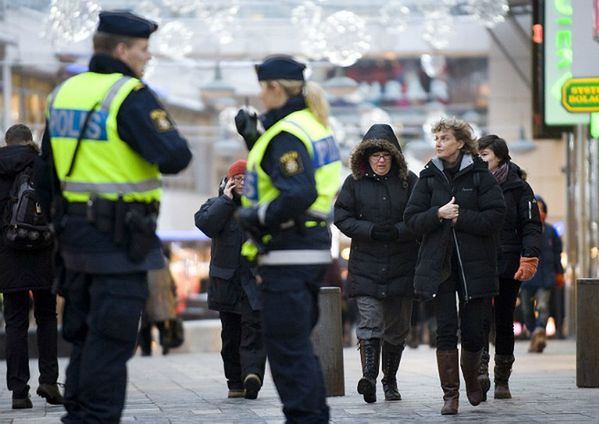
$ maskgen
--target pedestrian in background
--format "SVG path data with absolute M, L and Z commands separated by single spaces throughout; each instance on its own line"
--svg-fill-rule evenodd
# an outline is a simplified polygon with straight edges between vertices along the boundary
M 164 249 L 165 257 L 165 266 L 157 270 L 150 270 L 148 273 L 148 291 L 149 293 L 142 316 L 141 326 L 139 332 L 139 345 L 142 352 L 142 356 L 151 356 L 152 352 L 152 344 L 153 340 L 152 331 L 153 326 L 157 327 L 159 334 L 159 342 L 162 348 L 162 355 L 168 354 L 172 344 L 172 327 L 176 317 L 176 306 L 177 298 L 175 281 L 170 271 L 170 249 Z
M 244 397 L 248 399 L 256 399 L 264 378 L 266 355 L 263 339 L 260 295 L 258 291 L 254 274 L 255 268 L 241 254 L 241 248 L 246 237 L 233 215 L 240 206 L 244 185 L 246 164 L 246 160 L 238 160 L 231 165 L 219 189 L 219 196 L 208 200 L 195 215 L 195 225 L 211 239 L 210 284 L 208 290 L 208 307 L 219 312 L 222 328 L 221 335 L 222 345 L 221 352 L 228 389 L 228 398 Z
M 6 241 L 7 230 L 12 203 L 17 200 L 13 187 L 19 175 L 33 171 L 34 163 L 38 157 L 39 151 L 33 140 L 31 130 L 26 125 L 18 124 L 10 127 L 6 132 L 5 139 L 7 146 L 0 149 L 0 290 L 3 296 L 3 307 L 6 330 L 6 348 L 7 386 L 12 393 L 12 409 L 32 408 L 28 382 L 30 377 L 28 343 L 29 314 L 31 301 L 33 298 L 33 311 L 37 326 L 38 365 L 40 374 L 37 394 L 45 398 L 49 404 L 62 404 L 63 398 L 57 386 L 59 370 L 57 359 L 57 329 L 56 296 L 51 290 L 54 273 L 53 260 L 54 238 L 44 245 L 30 250 L 18 250 L 8 245 Z
M 549 315 L 551 290 L 557 285 L 564 285 L 564 270 L 561 262 L 562 242 L 554 226 L 546 222 L 547 210 L 546 202 L 541 197 L 537 196 L 538 207 L 542 224 L 542 243 L 538 270 L 533 278 L 523 283 L 520 292 L 524 321 L 531 337 L 528 351 L 532 353 L 542 353 L 546 346 L 546 328 Z
M 260 97 L 267 111 L 261 118 L 265 131 L 261 136 L 256 127 L 258 117 L 243 110 L 235 117 L 238 130 L 251 149 L 248 157 L 246 178 L 239 219 L 244 230 L 250 234 L 253 241 L 244 243 L 243 254 L 258 262 L 258 280 L 262 288 L 264 335 L 272 376 L 283 405 L 287 423 L 326 423 L 330 418 L 322 372 L 309 337 L 318 320 L 318 303 L 319 287 L 331 258 L 330 252 L 331 240 L 327 219 L 331 212 L 334 198 L 339 188 L 341 165 L 338 148 L 328 123 L 328 104 L 323 90 L 313 82 L 306 82 L 303 75 L 304 65 L 287 56 L 278 55 L 267 58 L 256 67 L 260 88 Z
M 405 224 L 422 239 L 415 276 L 415 293 L 426 299 L 434 299 L 437 324 L 437 364 L 444 397 L 443 415 L 457 414 L 459 405 L 458 330 L 461 342 L 460 364 L 466 386 L 468 400 L 474 407 L 481 402 L 483 396 L 478 376 L 484 341 L 484 322 L 489 313 L 491 296 L 498 294 L 496 238 L 500 230 L 505 210 L 505 204 L 499 185 L 488 169 L 487 164 L 478 157 L 478 150 L 471 126 L 465 122 L 454 118 L 440 120 L 432 126 L 436 155 L 421 172 L 404 215 Z M 459 313 L 456 306 L 456 292 L 459 300 Z
M 488 369 L 490 357 L 489 352 L 489 333 L 491 325 L 495 326 L 494 388 L 494 399 L 510 399 L 511 395 L 508 385 L 514 359 L 514 311 L 521 283 L 534 277 L 538 265 L 541 248 L 541 225 L 537 204 L 532 189 L 526 181 L 519 167 L 512 162 L 506 141 L 496 135 L 487 135 L 479 139 L 479 155 L 488 165 L 489 169 L 501 187 L 506 205 L 506 213 L 500 233 L 498 250 L 499 294 L 493 297 L 492 317 L 486 320 L 485 331 L 486 340 L 484 345 L 479 376 L 483 392 L 483 400 L 486 400 L 490 384 Z
M 126 11 L 102 11 L 99 15 L 99 26 L 93 37 L 94 53 L 89 64 L 89 71 L 71 77 L 54 90 L 48 100 L 48 119 L 42 143 L 43 173 L 47 178 L 39 182 L 38 189 L 48 205 L 52 202 L 55 226 L 59 234 L 59 248 L 66 270 L 58 291 L 65 299 L 63 337 L 73 345 L 66 377 L 64 423 L 119 423 L 125 402 L 127 379 L 126 363 L 134 353 L 140 316 L 148 294 L 147 271 L 164 267 L 164 259 L 159 240 L 155 233 L 161 195 L 161 173 L 174 174 L 185 168 L 191 160 L 191 153 L 184 138 L 180 136 L 171 119 L 153 93 L 140 79 L 151 56 L 148 50 L 148 38 L 158 28 L 155 23 Z
M 334 210 L 334 223 L 351 241 L 351 251 L 348 264 L 349 295 L 356 298 L 360 316 L 356 332 L 359 344 L 363 375 L 356 388 L 368 404 L 376 401 L 376 385 L 382 349 L 383 388 L 386 401 L 401 400 L 396 378 L 406 338 L 409 332 L 413 295 L 413 280 L 418 248 L 415 235 L 407 228 L 403 221 L 404 210 L 417 179 L 416 175 L 409 171 L 393 129 L 388 124 L 375 124 L 365 134 L 362 141 L 352 154 L 350 159 L 351 175 L 347 177 L 336 200 Z

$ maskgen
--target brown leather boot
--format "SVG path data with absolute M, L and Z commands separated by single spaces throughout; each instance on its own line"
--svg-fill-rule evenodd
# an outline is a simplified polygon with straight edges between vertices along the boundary
M 401 400 L 401 395 L 398 390 L 396 376 L 404 347 L 403 345 L 397 346 L 392 345 L 386 342 L 383 342 L 382 353 L 382 366 L 383 376 L 382 383 L 386 401 L 390 401 Z
M 364 401 L 368 403 L 372 403 L 376 402 L 376 379 L 379 373 L 380 357 L 380 339 L 366 339 L 359 341 L 359 345 L 361 360 L 363 375 L 361 379 L 359 380 L 357 388 L 358 393 L 363 395 Z
M 441 384 L 444 394 L 443 398 L 444 404 L 441 410 L 441 415 L 454 415 L 458 413 L 459 401 L 459 384 L 458 351 L 457 350 L 443 351 L 436 350 L 438 370 Z
M 475 352 L 471 352 L 467 351 L 462 348 L 461 353 L 460 363 L 466 387 L 467 396 L 471 405 L 476 406 L 482 401 L 483 393 L 478 377 L 480 367 L 482 350 Z
M 495 365 L 494 372 L 495 388 L 494 399 L 511 399 L 511 394 L 508 383 L 512 368 L 512 365 L 515 359 L 513 355 L 495 355 Z
M 487 400 L 487 393 L 490 388 L 490 380 L 489 376 L 488 369 L 490 358 L 488 347 L 482 349 L 483 351 L 481 357 L 481 363 L 479 371 L 478 378 L 483 393 L 482 400 L 483 402 Z

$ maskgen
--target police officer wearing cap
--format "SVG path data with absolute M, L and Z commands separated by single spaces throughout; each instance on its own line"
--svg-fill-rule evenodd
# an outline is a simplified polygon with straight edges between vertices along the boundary
M 44 203 L 52 205 L 53 219 L 59 240 L 60 255 L 64 265 L 58 291 L 65 298 L 63 336 L 73 347 L 66 375 L 64 423 L 119 423 L 124 405 L 127 379 L 126 363 L 134 352 L 140 315 L 147 296 L 147 270 L 163 268 L 163 257 L 155 229 L 161 193 L 161 173 L 174 174 L 185 168 L 191 160 L 191 154 L 186 141 L 175 128 L 171 119 L 153 93 L 140 79 L 151 56 L 148 50 L 148 38 L 158 28 L 155 23 L 125 11 L 105 11 L 100 13 L 98 29 L 93 38 L 94 54 L 89 64 L 89 71 L 69 78 L 54 90 L 48 98 L 47 123 L 42 144 L 43 167 L 37 171 L 38 189 Z
M 332 208 L 333 199 L 339 188 L 341 164 L 337 145 L 328 124 L 328 106 L 322 89 L 314 83 L 304 81 L 303 73 L 305 66 L 286 56 L 278 55 L 267 58 L 256 69 L 261 88 L 260 97 L 267 111 L 260 118 L 265 130 L 261 135 L 257 129 L 258 117 L 243 110 L 236 117 L 237 128 L 251 149 L 248 156 L 242 208 L 238 215 L 241 224 L 248 233 L 251 241 L 243 245 L 242 252 L 248 258 L 257 260 L 263 298 L 264 337 L 273 378 L 283 405 L 283 409 L 288 423 L 328 423 L 329 413 L 321 368 L 310 340 L 310 334 L 318 319 L 318 299 L 319 287 L 330 258 L 331 240 L 327 220 Z

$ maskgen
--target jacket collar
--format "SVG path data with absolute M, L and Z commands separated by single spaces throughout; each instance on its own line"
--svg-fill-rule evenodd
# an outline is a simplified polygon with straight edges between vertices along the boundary
M 284 105 L 279 108 L 266 112 L 261 118 L 264 128 L 267 129 L 274 125 L 277 122 L 294 112 L 302 110 L 307 107 L 303 94 L 289 98 L 288 100 Z
M 106 54 L 102 53 L 97 53 L 92 56 L 89 65 L 89 70 L 92 72 L 103 74 L 120 73 L 124 75 L 133 77 L 137 78 L 131 69 L 125 63 Z
M 469 166 L 473 165 L 474 161 L 472 155 L 468 154 L 463 154 L 458 172 L 459 173 L 460 172 Z M 443 172 L 444 168 L 444 163 L 442 160 L 435 156 L 431 161 L 434 166 L 442 172 Z

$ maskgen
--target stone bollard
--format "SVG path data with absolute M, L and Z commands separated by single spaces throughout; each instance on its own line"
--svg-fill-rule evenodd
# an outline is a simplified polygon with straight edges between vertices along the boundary
M 320 313 L 319 320 L 312 333 L 311 338 L 314 348 L 316 354 L 319 358 L 325 382 L 327 396 L 345 396 L 344 381 L 344 370 L 342 336 L 341 292 L 339 287 L 321 287 L 319 297 L 319 307 Z
M 576 293 L 576 381 L 577 387 L 599 387 L 599 337 L 597 337 L 597 331 L 599 328 L 599 279 L 582 278 L 577 280 Z

